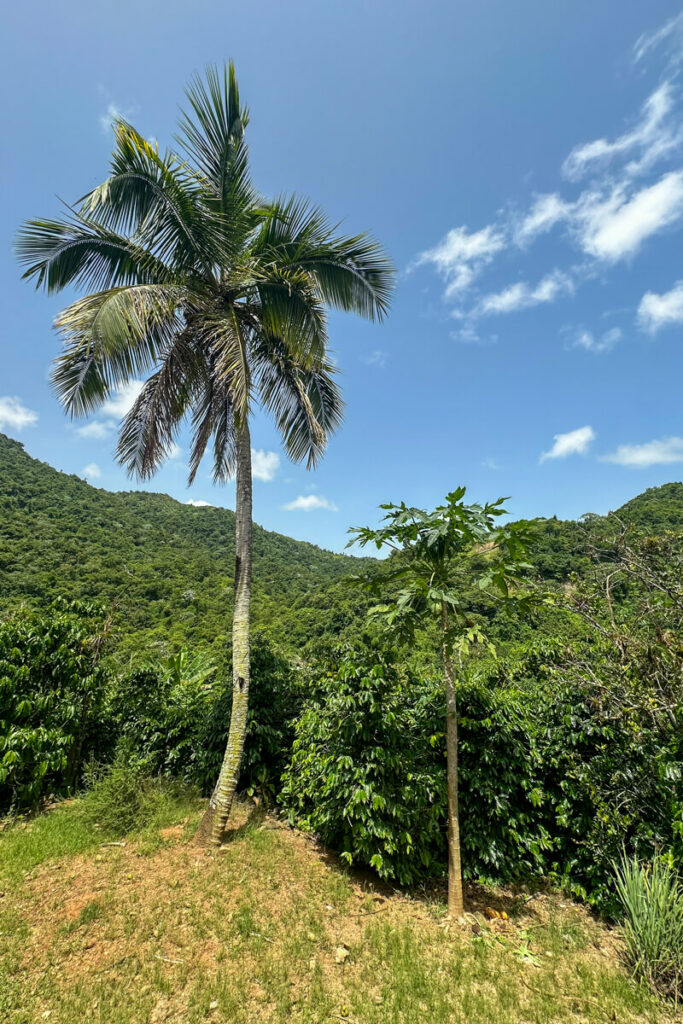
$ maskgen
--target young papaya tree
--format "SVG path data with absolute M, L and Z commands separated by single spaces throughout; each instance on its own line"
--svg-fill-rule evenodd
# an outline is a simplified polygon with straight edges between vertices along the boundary
M 474 645 L 490 644 L 472 609 L 472 592 L 483 591 L 509 610 L 524 610 L 535 598 L 522 588 L 526 573 L 532 568 L 525 562 L 529 526 L 524 521 L 497 526 L 498 518 L 506 514 L 505 497 L 486 505 L 464 504 L 465 488 L 460 487 L 446 496 L 445 503 L 430 511 L 387 503 L 379 507 L 386 513 L 378 530 L 368 527 L 352 528 L 349 546 L 373 544 L 379 549 L 389 549 L 392 553 L 380 572 L 356 578 L 357 582 L 384 602 L 370 610 L 384 618 L 388 629 L 407 640 L 419 625 L 436 616 L 438 623 L 445 685 L 448 816 L 448 909 L 454 919 L 463 916 L 463 893 L 458 805 L 458 743 L 456 673 L 462 670 L 464 660 Z

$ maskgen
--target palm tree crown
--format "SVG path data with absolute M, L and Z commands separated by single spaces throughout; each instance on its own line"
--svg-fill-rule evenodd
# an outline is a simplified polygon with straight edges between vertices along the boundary
M 236 438 L 255 400 L 273 414 L 289 457 L 314 466 L 342 415 L 343 405 L 327 349 L 326 305 L 380 319 L 387 310 L 393 276 L 391 265 L 378 244 L 366 235 L 340 236 L 319 209 L 296 197 L 266 202 L 258 196 L 250 180 L 244 132 L 249 114 L 240 104 L 233 64 L 227 69 L 208 68 L 205 79 L 195 79 L 187 91 L 189 109 L 182 114 L 176 139 L 184 155 L 158 149 L 122 119 L 115 122 L 115 143 L 110 176 L 58 220 L 29 220 L 18 233 L 18 255 L 26 267 L 24 276 L 52 293 L 73 284 L 90 292 L 63 311 L 54 322 L 65 342 L 51 377 L 58 396 L 71 415 L 88 415 L 114 391 L 133 378 L 146 377 L 144 386 L 121 426 L 117 454 L 130 473 L 147 479 L 170 452 L 182 422 L 189 417 L 193 431 L 188 473 L 191 483 L 209 444 L 213 446 L 213 476 L 221 482 L 235 475 Z

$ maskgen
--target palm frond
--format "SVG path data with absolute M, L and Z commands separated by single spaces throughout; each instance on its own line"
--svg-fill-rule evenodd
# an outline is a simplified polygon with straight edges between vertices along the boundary
M 165 357 L 160 368 L 147 380 L 133 406 L 123 421 L 117 447 L 117 457 L 130 474 L 142 479 L 151 477 L 171 451 L 179 427 L 203 381 L 204 365 L 189 337 L 184 332 L 177 339 Z
M 64 338 L 64 350 L 56 360 L 52 374 L 52 383 L 66 411 L 73 415 L 81 415 L 93 411 L 111 390 L 118 388 L 131 378 L 149 372 L 156 364 L 164 351 L 169 349 L 183 325 L 179 310 L 186 295 L 185 290 L 177 286 L 153 285 L 133 285 L 91 294 L 67 307 L 55 320 L 55 326 Z
M 172 270 L 159 258 L 129 239 L 95 222 L 72 212 L 65 220 L 34 220 L 26 222 L 19 231 L 16 243 L 17 258 L 27 267 L 22 277 L 34 280 L 37 288 L 45 286 L 49 294 L 58 291 L 71 284 L 98 291 L 121 285 L 136 283 L 170 282 L 175 278 Z
M 324 356 L 328 341 L 326 311 L 318 293 L 312 285 L 310 276 L 299 271 L 282 271 L 276 266 L 265 267 L 265 276 L 257 281 L 255 288 L 258 298 L 258 307 L 255 312 L 259 320 L 261 330 L 268 336 L 280 337 L 284 341 L 301 364 L 316 362 Z
M 237 311 L 234 306 L 217 313 L 204 315 L 198 332 L 203 350 L 210 359 L 213 373 L 218 384 L 225 389 L 229 396 L 235 419 L 239 424 L 249 416 L 252 384 L 251 371 L 244 328 L 239 319 Z
M 224 385 L 218 380 L 209 361 L 206 376 L 193 407 L 192 426 L 193 437 L 189 463 L 189 486 L 193 483 L 210 439 L 214 435 L 214 465 L 213 478 L 215 482 L 224 482 L 234 476 L 236 469 L 236 440 L 234 422 L 234 417 L 228 392 Z
M 200 177 L 169 150 L 163 155 L 127 122 L 120 120 L 115 123 L 116 147 L 112 156 L 112 175 L 80 201 L 81 214 L 113 230 L 135 236 L 146 248 L 174 267 L 177 272 L 196 270 L 211 277 L 214 265 L 220 264 L 223 254 L 221 247 L 222 232 L 215 213 L 211 212 L 203 201 L 205 194 Z
M 314 467 L 325 452 L 329 435 L 341 424 L 344 407 L 340 392 L 334 380 L 335 367 L 324 358 L 312 366 L 298 363 L 288 346 L 282 339 L 262 336 L 254 346 L 253 355 L 258 390 L 264 407 L 273 414 L 289 457 L 297 463 L 306 459 L 308 468 Z
M 323 301 L 341 310 L 355 312 L 369 319 L 382 319 L 387 313 L 394 283 L 394 267 L 378 242 L 366 234 L 351 236 L 336 235 L 336 226 L 330 224 L 320 209 L 297 197 L 275 201 L 263 211 L 262 225 L 250 249 L 264 264 L 272 262 L 283 271 L 303 271 L 313 279 Z
M 215 65 L 207 67 L 204 78 L 195 75 L 186 92 L 191 112 L 181 112 L 180 133 L 176 138 L 203 177 L 213 196 L 213 208 L 223 216 L 226 241 L 233 244 L 233 253 L 243 246 L 247 236 L 256 224 L 254 213 L 255 194 L 249 174 L 247 149 L 244 139 L 244 130 L 248 122 L 248 111 L 240 106 L 239 92 L 233 62 L 219 70 Z

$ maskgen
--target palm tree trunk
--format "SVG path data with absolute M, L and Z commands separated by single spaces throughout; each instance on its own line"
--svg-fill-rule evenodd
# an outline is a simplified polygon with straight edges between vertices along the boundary
M 446 713 L 447 786 L 448 804 L 448 910 L 451 917 L 457 919 L 462 917 L 464 912 L 458 805 L 458 747 L 457 706 L 452 656 L 447 642 L 448 616 L 447 608 L 442 605 L 442 647 L 446 692 Z
M 233 620 L 232 627 L 233 694 L 229 734 L 218 780 L 205 816 L 200 826 L 199 835 L 209 837 L 212 845 L 220 845 L 230 812 L 239 777 L 246 732 L 250 675 L 250 610 L 252 555 L 252 479 L 250 433 L 246 420 L 237 435 L 236 510 L 235 539 L 236 543 Z

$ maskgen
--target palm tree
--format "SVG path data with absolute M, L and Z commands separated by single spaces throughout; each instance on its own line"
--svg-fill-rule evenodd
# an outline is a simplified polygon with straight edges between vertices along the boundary
M 257 403 L 273 415 L 289 458 L 315 466 L 342 417 L 343 405 L 328 352 L 327 305 L 378 320 L 386 314 L 393 281 L 393 268 L 378 243 L 366 235 L 340 236 L 319 209 L 296 197 L 264 202 L 251 185 L 244 134 L 249 115 L 240 103 L 233 64 L 227 69 L 208 68 L 204 79 L 195 78 L 186 91 L 190 110 L 181 113 L 176 139 L 185 155 L 160 151 L 124 120 L 115 121 L 115 144 L 109 177 L 57 220 L 33 220 L 22 225 L 16 245 L 28 279 L 52 293 L 74 284 L 89 292 L 58 315 L 54 325 L 63 337 L 63 350 L 55 362 L 51 381 L 67 413 L 75 416 L 91 414 L 114 391 L 137 377 L 147 377 L 140 394 L 121 425 L 116 456 L 132 476 L 148 479 L 169 455 L 183 421 L 191 421 L 190 484 L 211 442 L 215 482 L 236 478 L 236 550 L 232 629 L 233 705 L 225 756 L 202 831 L 215 845 L 221 841 L 239 776 L 248 711 L 252 522 L 250 414 Z

